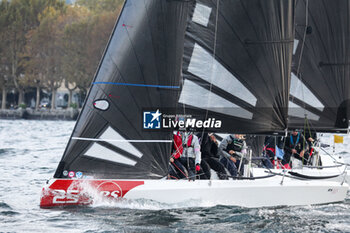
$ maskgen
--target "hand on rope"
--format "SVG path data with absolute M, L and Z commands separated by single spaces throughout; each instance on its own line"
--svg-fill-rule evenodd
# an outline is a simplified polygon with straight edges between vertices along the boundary
M 230 159 L 232 161 L 235 163 L 237 162 L 236 158 L 235 158 L 231 156 Z

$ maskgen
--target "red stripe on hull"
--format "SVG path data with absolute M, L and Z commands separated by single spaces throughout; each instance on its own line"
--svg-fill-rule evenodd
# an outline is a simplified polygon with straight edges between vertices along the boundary
M 59 206 L 78 205 L 88 205 L 93 203 L 93 200 L 96 196 L 111 200 L 116 199 L 123 198 L 125 194 L 134 188 L 140 185 L 144 185 L 144 181 L 130 181 L 108 180 L 83 180 L 61 179 L 57 179 L 48 187 L 44 187 L 42 191 L 40 203 L 40 207 L 44 208 L 51 207 Z

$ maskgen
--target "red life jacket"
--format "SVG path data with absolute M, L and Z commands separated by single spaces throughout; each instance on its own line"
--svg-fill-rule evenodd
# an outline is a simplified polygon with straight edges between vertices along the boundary
M 271 147 L 267 147 L 267 144 L 263 149 L 263 151 L 270 151 L 274 154 L 275 154 L 275 150 L 276 152 L 275 148 Z
M 275 148 L 266 148 L 266 151 L 271 151 L 274 155 L 275 153 Z
M 173 135 L 173 139 L 174 143 L 173 142 L 175 152 L 174 152 L 172 156 L 176 159 L 180 158 L 183 152 L 183 146 L 184 146 L 186 146 L 186 144 L 184 145 L 183 145 L 182 138 L 182 137 L 179 132 L 176 132 L 178 133 Z M 191 147 L 192 146 L 192 142 L 193 136 L 192 133 L 187 140 L 187 147 Z

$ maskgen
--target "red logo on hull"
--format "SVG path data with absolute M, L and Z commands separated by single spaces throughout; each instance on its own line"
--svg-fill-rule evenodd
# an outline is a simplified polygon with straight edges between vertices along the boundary
M 112 198 L 119 198 L 123 197 L 123 193 L 122 189 L 116 182 L 112 181 L 107 181 L 102 183 L 97 186 L 97 190 L 102 196 Z
M 91 192 L 96 193 L 96 192 L 100 195 L 109 199 L 116 199 L 124 197 L 127 192 L 136 187 L 145 183 L 142 181 L 128 181 L 106 180 L 79 180 L 61 179 L 57 179 L 48 188 L 44 188 L 42 192 L 40 207 L 49 207 L 71 205 L 87 205 L 93 203 L 93 198 L 90 194 Z

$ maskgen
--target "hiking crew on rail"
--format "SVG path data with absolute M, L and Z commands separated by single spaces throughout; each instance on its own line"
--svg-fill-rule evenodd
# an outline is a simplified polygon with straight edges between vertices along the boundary
M 236 177 L 238 175 L 238 170 L 242 171 L 239 174 L 240 176 L 243 172 L 242 158 L 246 152 L 246 144 L 243 139 L 243 135 L 230 135 L 222 141 L 219 146 L 215 136 L 211 133 L 198 134 L 201 140 L 201 143 L 198 137 L 191 132 L 175 131 L 173 134 L 172 154 L 170 159 L 168 179 L 182 179 L 186 178 L 192 180 L 196 177 L 200 179 L 210 179 L 211 176 L 210 169 L 216 170 L 219 179 L 227 179 L 228 177 L 226 170 L 227 169 L 232 177 Z
M 213 133 L 201 132 L 196 135 L 192 132 L 182 131 L 174 131 L 173 136 L 172 153 L 169 165 L 169 179 L 187 179 L 191 180 L 200 179 L 211 179 L 211 168 L 216 172 L 219 179 L 228 179 L 229 176 L 233 178 L 243 175 L 244 163 L 246 163 L 245 157 L 247 153 L 247 147 L 244 135 L 236 134 L 231 134 L 222 140 L 219 145 Z M 301 132 L 294 130 L 285 137 L 267 136 L 264 143 L 263 154 L 268 160 L 263 162 L 264 166 L 271 169 L 272 167 L 289 169 L 292 167 L 297 168 L 309 163 L 313 150 L 312 145 L 317 134 L 307 135 L 307 141 Z

